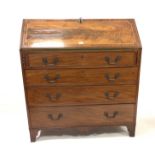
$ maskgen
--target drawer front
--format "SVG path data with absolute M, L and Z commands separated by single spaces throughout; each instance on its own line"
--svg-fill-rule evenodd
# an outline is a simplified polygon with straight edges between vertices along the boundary
M 93 85 L 120 84 L 136 84 L 137 78 L 137 73 L 138 69 L 136 68 L 106 68 L 102 69 L 64 69 L 40 70 L 27 70 L 25 71 L 26 79 L 26 84 L 29 85 L 33 86 L 34 85 L 45 85 L 49 86 L 58 85 Z
M 128 85 L 130 86 L 91 86 L 83 87 L 85 86 L 80 86 L 68 87 L 70 86 L 62 87 L 34 87 L 28 88 L 27 95 L 28 93 L 28 102 L 30 106 L 48 106 L 53 105 L 57 106 L 64 105 L 79 105 L 98 104 L 110 104 L 127 103 L 135 103 L 136 91 L 136 86 L 132 86 Z
M 30 110 L 30 114 L 31 124 L 32 128 L 39 128 L 58 127 L 69 127 L 80 126 L 84 126 L 95 125 L 93 126 L 101 125 L 105 125 L 129 123 L 133 122 L 134 117 L 135 105 L 133 104 L 124 104 L 120 105 L 112 105 L 84 106 L 64 107 L 57 107 L 31 108 Z
M 40 54 L 42 53 L 29 54 L 28 57 L 28 61 L 29 67 L 52 67 L 62 68 L 60 67 L 67 68 L 79 68 L 86 67 L 90 68 L 95 67 L 115 67 L 122 66 L 126 67 L 128 66 L 132 66 L 136 65 L 136 52 L 126 52 L 128 51 L 120 52 L 116 52 L 118 51 L 112 52 L 88 52 L 77 52 L 73 51 L 75 52 L 52 52 L 46 53 Z

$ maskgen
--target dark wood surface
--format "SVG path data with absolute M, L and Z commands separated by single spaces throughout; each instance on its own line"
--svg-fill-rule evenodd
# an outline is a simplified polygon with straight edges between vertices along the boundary
M 38 85 L 43 86 L 66 85 L 70 84 L 71 85 L 100 85 L 119 84 L 136 84 L 137 78 L 137 74 L 138 68 L 109 68 L 101 69 L 95 68 L 97 69 L 61 69 L 41 70 L 26 70 L 25 72 L 26 80 L 26 84 L 30 86 L 34 86 Z
M 84 68 L 103 67 L 123 67 L 134 66 L 136 65 L 136 61 L 137 53 L 136 51 L 123 52 L 125 51 L 119 52 L 121 51 L 117 52 L 98 50 L 94 50 L 93 52 L 89 51 L 87 52 L 83 51 L 82 53 L 82 50 L 76 51 L 73 50 L 67 53 L 64 51 L 63 51 L 59 50 L 61 51 L 49 52 L 45 51 L 39 54 L 35 54 L 35 53 L 28 54 L 28 63 L 27 67 L 32 68 L 41 68 L 39 67 L 45 68 L 49 67 L 50 68 L 71 68 L 69 67 L 78 68 Z M 95 56 L 95 60 L 94 58 Z
M 32 128 L 39 128 L 60 127 L 69 127 L 84 126 L 88 126 L 92 125 L 93 126 L 109 124 L 109 125 L 114 124 L 128 123 L 132 123 L 135 105 L 133 104 L 125 104 L 121 105 L 105 105 L 85 106 L 65 107 L 56 107 L 48 108 L 50 107 L 44 108 L 30 108 L 30 115 L 32 126 Z
M 36 87 L 32 87 L 28 88 L 28 102 L 30 106 L 51 106 L 56 105 L 54 106 L 67 105 L 81 105 L 108 104 L 116 104 L 123 103 L 121 104 L 131 103 L 135 103 L 136 101 L 136 86 L 134 85 L 126 85 L 124 86 L 86 86 L 88 87 L 82 86 L 77 86 L 71 87 L 73 86 L 59 87 L 39 87 L 41 88 Z
M 20 51 L 25 93 L 27 111 L 31 140 L 31 141 L 35 141 L 39 130 L 43 131 L 51 131 L 53 135 L 67 133 L 72 133 L 76 135 L 90 133 L 91 131 L 95 132 L 102 131 L 102 126 L 126 126 L 130 136 L 135 136 L 136 119 L 138 95 L 140 69 L 141 51 L 142 50 L 137 28 L 133 19 L 109 20 L 101 20 L 84 20 L 80 22 L 79 20 L 24 20 L 22 30 Z

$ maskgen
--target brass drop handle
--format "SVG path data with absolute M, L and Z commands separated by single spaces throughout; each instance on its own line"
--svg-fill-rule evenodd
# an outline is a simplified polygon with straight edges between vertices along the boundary
M 111 113 L 107 112 L 104 112 L 104 116 L 109 119 L 115 118 L 119 113 L 117 112 L 119 111 L 115 111 Z
M 47 93 L 46 96 L 50 101 L 54 101 L 58 100 L 61 96 L 61 93 L 56 93 L 56 95 L 53 95 L 49 93 Z
M 63 114 L 61 113 L 57 114 L 59 115 L 48 114 L 48 119 L 53 120 L 59 120 L 63 118 Z
M 104 59 L 108 65 L 115 65 L 121 60 L 121 56 L 115 56 L 117 57 L 113 60 L 110 59 L 110 57 L 106 56 Z
M 47 66 L 54 66 L 58 64 L 59 62 L 59 58 L 55 57 L 50 64 L 48 60 L 45 56 L 43 59 L 42 57 L 42 63 Z
M 105 95 L 107 99 L 111 100 L 117 97 L 117 95 L 118 97 L 120 93 L 117 91 L 113 91 L 115 92 L 105 92 L 104 95 Z
M 44 78 L 48 83 L 54 83 L 61 78 L 60 74 L 56 74 L 55 78 L 53 80 L 49 75 L 45 75 Z
M 110 76 L 107 72 L 105 75 L 105 77 L 108 81 L 113 82 L 119 78 L 120 77 L 120 73 L 115 73 L 114 76 Z

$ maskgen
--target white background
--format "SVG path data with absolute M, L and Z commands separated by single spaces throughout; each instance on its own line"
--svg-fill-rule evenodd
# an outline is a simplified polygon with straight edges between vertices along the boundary
M 155 60 L 155 38 L 154 40 L 155 32 L 155 7 L 154 0 L 76 0 L 78 1 L 70 0 L 4 0 L 0 0 L 0 155 L 21 154 L 57 154 L 55 155 L 64 154 L 68 155 L 73 154 L 87 154 L 91 155 L 96 154 L 121 155 L 126 154 L 140 154 L 142 153 L 151 155 L 155 155 L 155 76 L 154 72 Z M 139 99 L 137 120 L 136 137 L 134 138 L 129 138 L 125 130 L 119 133 L 113 133 L 97 135 L 93 135 L 84 137 L 74 137 L 70 136 L 41 138 L 35 143 L 30 143 L 26 113 L 25 103 L 19 53 L 19 45 L 21 26 L 23 18 L 80 18 L 78 17 L 89 18 L 135 18 L 140 35 L 143 47 Z

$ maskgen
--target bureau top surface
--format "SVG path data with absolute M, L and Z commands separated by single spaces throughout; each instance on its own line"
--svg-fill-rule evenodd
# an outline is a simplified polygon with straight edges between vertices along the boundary
M 134 19 L 84 19 L 82 20 L 78 19 L 54 20 L 50 20 L 24 19 L 23 22 L 22 32 L 21 39 L 21 48 L 47 48 L 51 49 L 56 48 L 87 48 L 85 49 L 92 48 L 141 48 L 141 45 L 138 33 Z

